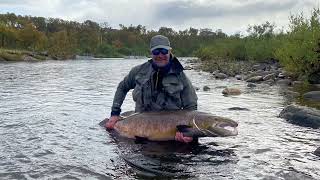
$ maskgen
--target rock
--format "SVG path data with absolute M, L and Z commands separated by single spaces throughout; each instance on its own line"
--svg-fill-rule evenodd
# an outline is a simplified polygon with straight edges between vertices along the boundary
M 263 80 L 263 77 L 261 76 L 256 76 L 252 77 L 246 80 L 247 82 L 251 82 L 254 83 L 259 82 Z
M 23 57 L 23 61 L 36 61 L 39 59 L 37 59 L 32 56 L 26 55 L 24 56 Z
M 248 111 L 250 110 L 246 108 L 236 107 L 230 107 L 232 108 L 228 108 L 228 110 L 232 110 L 241 111 Z
M 297 92 L 288 90 L 283 93 L 286 97 L 292 98 L 296 98 L 300 96 L 301 95 Z
M 313 84 L 312 86 L 318 89 L 320 89 L 320 84 Z
M 241 75 L 237 75 L 234 77 L 238 80 L 242 80 L 242 76 Z
M 203 91 L 209 91 L 210 89 L 210 87 L 206 86 L 204 86 L 203 89 Z
M 222 94 L 227 95 L 240 95 L 241 93 L 241 91 L 239 89 L 235 88 L 227 88 L 223 90 L 222 93 Z
M 218 79 L 224 79 L 228 77 L 226 74 L 222 73 L 218 73 L 214 75 L 216 76 L 215 77 Z
M 184 70 L 190 70 L 194 69 L 190 66 L 186 66 L 185 68 L 184 66 Z
M 201 88 L 194 86 L 192 87 L 197 91 Z
M 213 75 L 215 75 L 219 73 L 219 70 L 216 70 L 212 72 L 209 72 Z
M 315 109 L 302 106 L 290 105 L 285 108 L 280 112 L 279 117 L 282 118 L 286 119 L 288 122 L 302 126 L 315 128 L 319 128 L 320 126 L 320 110 Z
M 272 74 L 269 74 L 263 77 L 263 81 L 266 81 L 272 79 L 270 80 L 274 80 L 276 78 L 276 74 L 274 73 L 270 73 Z
M 288 79 L 281 79 L 277 81 L 277 84 L 281 86 L 290 86 L 292 82 L 292 80 Z
M 46 56 L 48 56 L 48 51 L 43 51 L 39 53 L 39 55 Z
M 224 89 L 228 87 L 226 86 L 217 86 L 214 88 L 219 89 Z
M 252 87 L 250 88 L 255 87 L 257 86 L 253 83 L 249 83 L 248 82 L 247 87 Z
M 319 71 L 314 73 L 313 73 L 309 75 L 308 80 L 311 84 L 320 84 L 320 72 Z
M 320 91 L 312 91 L 308 92 L 304 94 L 303 93 L 303 97 L 305 100 L 312 101 L 319 101 L 320 103 Z
M 255 71 L 262 70 L 266 70 L 267 65 L 263 63 L 259 64 L 257 64 L 252 66 L 252 69 Z
M 283 78 L 281 79 L 285 78 L 285 74 L 283 73 L 279 73 L 278 76 L 278 78 Z
M 269 80 L 263 82 L 271 86 L 275 84 L 275 81 L 273 79 L 269 79 Z
M 292 84 L 292 86 L 299 86 L 303 85 L 303 82 L 301 81 L 293 81 Z
M 320 147 L 318 148 L 314 151 L 314 153 L 315 155 L 320 156 Z

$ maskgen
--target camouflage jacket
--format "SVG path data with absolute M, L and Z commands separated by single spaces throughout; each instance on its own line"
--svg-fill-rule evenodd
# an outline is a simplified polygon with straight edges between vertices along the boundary
M 130 89 L 134 89 L 132 93 L 133 99 L 136 105 L 135 110 L 137 112 L 171 110 L 185 109 L 196 110 L 197 108 L 197 96 L 193 87 L 189 79 L 188 79 L 183 71 L 183 68 L 177 58 L 173 57 L 171 60 L 171 65 L 169 71 L 163 75 L 161 83 L 161 88 L 156 88 L 153 86 L 159 82 L 154 82 L 155 78 L 159 72 L 152 67 L 152 59 L 145 63 L 132 68 L 128 75 L 120 82 L 117 88 L 114 98 L 113 102 L 111 115 L 119 115 L 121 111 L 121 106 L 125 98 L 127 93 Z M 158 80 L 157 76 L 156 80 Z

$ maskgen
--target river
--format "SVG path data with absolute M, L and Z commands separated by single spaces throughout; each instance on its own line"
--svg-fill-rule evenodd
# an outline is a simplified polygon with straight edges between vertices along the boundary
M 261 84 L 254 88 L 248 88 L 245 82 L 233 79 L 225 80 L 216 80 L 207 73 L 191 70 L 186 72 L 193 84 L 201 89 L 197 92 L 199 100 L 199 110 L 213 113 L 217 115 L 231 118 L 239 123 L 239 135 L 235 137 L 213 138 L 201 138 L 198 146 L 188 146 L 177 143 L 157 143 L 153 142 L 141 143 L 113 136 L 97 124 L 109 115 L 112 101 L 117 85 L 132 67 L 146 61 L 142 59 L 131 60 L 77 60 L 57 61 L 0 63 L 0 179 L 138 179 L 142 178 L 213 179 L 320 179 L 320 158 L 311 153 L 320 145 L 320 130 L 293 125 L 278 117 L 279 113 L 289 103 L 278 87 Z M 226 97 L 221 94 L 224 87 L 236 87 L 242 90 L 242 95 Z M 123 105 L 123 111 L 132 110 L 134 106 L 130 91 Z M 248 108 L 248 111 L 227 110 L 232 107 Z M 201 90 L 206 85 L 212 89 L 208 91 Z

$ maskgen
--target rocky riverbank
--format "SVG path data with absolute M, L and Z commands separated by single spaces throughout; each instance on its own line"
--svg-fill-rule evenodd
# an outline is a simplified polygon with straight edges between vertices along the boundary
M 283 94 L 288 97 L 294 99 L 298 104 L 313 107 L 320 110 L 320 78 L 313 78 L 312 84 L 303 81 L 299 81 L 294 75 L 289 73 L 284 70 L 278 62 L 274 60 L 266 62 L 259 63 L 243 62 L 245 61 L 235 62 L 222 62 L 214 64 L 208 64 L 199 60 L 188 60 L 187 64 L 186 69 L 190 69 L 201 70 L 206 71 L 211 73 L 214 78 L 219 79 L 235 78 L 238 80 L 242 80 L 247 82 L 247 86 L 253 88 L 260 84 L 267 84 L 271 86 L 277 85 L 283 89 Z M 314 76 L 320 76 L 318 73 Z M 208 89 L 205 86 L 204 89 Z
M 187 64 L 186 69 L 204 70 L 210 72 L 214 78 L 219 79 L 235 78 L 238 80 L 242 80 L 247 82 L 247 87 L 254 88 L 259 84 L 263 83 L 272 86 L 277 85 L 282 89 L 283 95 L 292 99 L 290 104 L 282 110 L 278 116 L 293 124 L 301 126 L 315 128 L 315 129 L 320 128 L 320 78 L 318 78 L 319 74 L 315 74 L 315 77 L 312 77 L 312 84 L 297 80 L 293 75 L 283 70 L 279 63 L 277 61 L 273 61 L 262 63 L 236 62 L 230 63 L 223 63 L 223 66 L 219 65 L 216 69 L 213 65 L 202 63 L 198 60 L 190 60 Z M 233 88 L 225 88 L 222 93 L 225 95 L 238 95 L 242 92 Z M 320 147 L 314 151 L 314 155 L 320 156 Z M 202 88 L 205 91 L 210 89 L 207 85 Z
M 58 60 L 69 59 L 73 59 L 76 57 L 72 56 L 60 57 L 55 56 L 51 56 L 46 52 L 35 52 L 20 50 L 8 50 L 0 49 L 0 61 L 34 61 L 53 60 Z

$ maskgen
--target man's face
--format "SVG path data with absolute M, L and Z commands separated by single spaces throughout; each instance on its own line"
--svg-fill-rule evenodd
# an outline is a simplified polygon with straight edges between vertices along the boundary
M 152 51 L 151 52 L 152 58 L 154 63 L 159 67 L 163 67 L 169 63 L 170 55 L 171 50 L 163 49 L 164 48 L 159 48 L 157 49 L 156 49 Z

